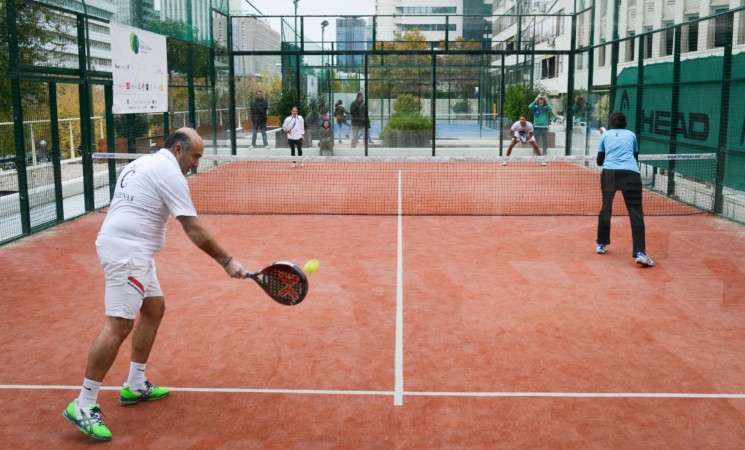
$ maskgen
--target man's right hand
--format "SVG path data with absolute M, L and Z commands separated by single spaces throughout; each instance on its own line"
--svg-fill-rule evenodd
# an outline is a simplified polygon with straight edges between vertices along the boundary
M 245 272 L 241 263 L 234 258 L 224 267 L 225 272 L 232 278 L 236 278 L 239 279 L 244 277 Z

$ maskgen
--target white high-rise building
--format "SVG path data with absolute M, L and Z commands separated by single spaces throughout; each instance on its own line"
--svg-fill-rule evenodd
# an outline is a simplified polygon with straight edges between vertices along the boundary
M 210 35 L 212 16 L 212 12 L 208 3 L 192 1 L 188 3 L 183 0 L 160 0 L 160 9 L 154 12 L 159 13 L 160 20 L 171 20 L 181 22 L 187 25 L 191 23 L 194 41 L 206 43 L 210 41 Z M 187 36 L 188 30 L 184 28 L 184 36 Z M 131 2 L 131 0 L 123 0 L 127 2 Z M 189 3 L 191 4 L 190 10 Z
M 377 41 L 392 41 L 397 34 L 402 35 L 417 28 L 425 36 L 426 41 L 438 43 L 446 38 L 453 42 L 457 37 L 462 37 L 468 40 L 483 40 L 487 34 L 487 24 L 485 20 L 491 13 L 493 0 L 441 0 L 434 2 L 430 0 L 376 0 L 376 13 L 378 17 L 376 34 Z M 484 16 L 483 20 L 473 16 Z
M 445 39 L 447 29 L 448 36 L 455 36 L 462 35 L 463 25 L 462 11 L 463 7 L 463 0 L 444 0 L 436 2 L 429 0 L 376 0 L 376 13 L 379 17 L 376 32 L 378 41 L 393 41 L 396 35 L 417 29 L 422 32 L 428 42 L 438 42 Z
M 619 39 L 629 37 L 714 15 L 742 6 L 742 0 L 631 0 L 620 2 L 619 14 L 614 14 L 614 0 L 595 0 L 595 24 L 590 23 L 591 15 L 587 13 L 578 15 L 576 21 L 577 40 L 576 45 L 578 49 L 612 41 L 616 16 L 618 18 L 617 30 Z M 574 0 L 560 0 L 553 2 L 542 0 L 517 1 L 513 0 L 493 0 L 493 49 L 512 50 L 516 48 L 518 38 L 516 14 L 574 14 Z M 722 51 L 716 49 L 723 46 L 724 30 L 723 24 L 724 16 L 716 19 L 681 27 L 681 58 L 710 56 Z M 536 50 L 569 49 L 571 44 L 571 17 L 545 16 L 536 16 L 528 19 L 523 18 L 523 30 L 535 30 Z M 592 56 L 592 67 L 589 52 L 577 54 L 575 58 L 574 79 L 575 89 L 586 89 L 591 78 L 593 86 L 609 85 L 611 80 L 611 54 L 610 46 L 594 48 Z M 551 95 L 562 95 L 566 93 L 567 80 L 569 76 L 568 55 L 544 55 L 534 61 L 533 80 L 542 84 Z M 644 63 L 672 62 L 674 29 L 669 27 L 666 31 L 646 35 L 644 39 Z M 620 42 L 618 65 L 619 69 L 637 64 L 638 52 L 638 38 Z M 745 45 L 745 13 L 736 16 L 734 27 L 735 45 Z M 517 56 L 507 56 L 506 65 L 517 64 Z M 594 36 L 594 43 L 590 42 L 591 31 Z M 536 21 L 527 25 L 525 20 Z
M 255 10 L 246 8 L 242 0 L 230 0 L 229 6 L 232 19 L 232 29 L 233 51 L 281 51 L 280 33 L 274 30 L 266 19 L 254 16 L 248 17 L 242 17 L 243 14 L 255 14 Z M 282 70 L 279 66 L 280 57 L 273 55 L 248 55 L 235 57 L 234 73 L 236 77 L 250 76 L 258 78 L 273 73 L 279 74 Z M 217 17 L 213 22 L 213 36 L 215 47 L 227 46 L 227 19 L 223 17 Z M 223 70 L 227 70 L 227 66 L 221 66 Z
M 88 34 L 89 44 L 87 48 L 90 65 L 90 69 L 96 71 L 111 71 L 111 42 L 109 24 L 102 21 L 90 20 L 88 24 Z M 60 14 L 58 25 L 64 25 L 67 36 L 60 42 L 61 46 L 51 45 L 47 47 L 59 67 L 72 68 L 78 68 L 79 62 L 76 22 L 74 16 Z M 87 0 L 86 5 L 89 14 L 107 20 L 113 20 L 117 9 L 111 0 Z
M 264 19 L 249 17 L 238 17 L 233 19 L 233 42 L 235 51 L 281 51 L 281 41 L 279 32 L 271 28 L 270 24 Z M 237 56 L 235 63 L 235 75 L 260 77 L 264 74 L 280 73 L 280 55 L 252 55 L 250 56 Z

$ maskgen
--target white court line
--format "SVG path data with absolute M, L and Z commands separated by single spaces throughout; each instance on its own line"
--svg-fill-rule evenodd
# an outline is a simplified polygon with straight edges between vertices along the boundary
M 511 398 L 525 397 L 548 398 L 629 398 L 694 399 L 698 398 L 709 399 L 745 399 L 745 394 L 719 393 L 651 393 L 599 392 L 453 392 L 413 391 L 396 393 L 389 391 L 341 390 L 272 389 L 226 388 L 209 388 L 169 387 L 169 391 L 178 392 L 226 393 L 269 394 L 324 395 L 390 396 L 397 393 L 402 396 L 433 397 L 502 397 Z M 0 385 L 0 390 L 68 390 L 79 391 L 81 387 L 68 385 Z M 102 386 L 100 390 L 115 391 L 121 390 L 121 386 Z
M 401 180 L 401 172 L 399 169 L 398 174 L 398 207 L 397 230 L 397 278 L 396 301 L 396 325 L 395 348 L 395 371 L 394 394 L 394 405 L 399 406 L 403 405 L 403 391 L 404 387 L 403 368 L 403 313 L 402 309 L 403 299 L 403 266 L 402 243 L 402 203 Z
M 263 389 L 241 388 L 210 388 L 168 387 L 169 391 L 176 392 L 228 393 L 282 394 L 317 395 L 351 395 L 390 396 L 394 393 L 390 391 L 337 390 L 316 390 L 294 389 Z M 22 390 L 80 390 L 82 386 L 58 385 L 0 385 L 0 389 L 13 390 L 13 389 Z M 122 390 L 121 386 L 101 386 L 99 390 L 114 391 Z
M 436 397 L 440 396 L 455 397 L 530 397 L 553 398 L 699 398 L 722 399 L 745 399 L 745 394 L 730 394 L 726 393 L 718 394 L 694 393 L 627 393 L 619 392 L 615 393 L 611 392 L 606 393 L 600 392 L 589 392 L 585 393 L 581 392 L 404 392 L 408 396 L 432 396 Z

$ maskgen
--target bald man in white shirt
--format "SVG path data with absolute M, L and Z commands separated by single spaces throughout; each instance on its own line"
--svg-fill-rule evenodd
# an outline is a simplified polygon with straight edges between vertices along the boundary
M 103 327 L 91 346 L 84 380 L 79 397 L 70 403 L 62 414 L 87 435 L 98 440 L 111 440 L 111 433 L 101 419 L 97 396 L 102 382 L 113 363 L 121 345 L 134 328 L 129 378 L 120 393 L 119 402 L 128 405 L 165 398 L 169 393 L 167 388 L 152 385 L 144 376 L 145 367 L 165 310 L 165 299 L 157 278 L 154 256 L 162 249 L 165 242 L 167 222 L 172 215 L 179 221 L 190 240 L 219 264 L 231 278 L 244 278 L 244 268 L 222 248 L 201 223 L 194 208 L 185 176 L 191 169 L 197 168 L 204 149 L 203 139 L 192 128 L 182 128 L 167 136 L 164 148 L 154 154 L 141 157 L 128 164 L 120 174 L 109 209 L 96 241 L 97 253 L 106 277 L 105 298 L 105 319 Z

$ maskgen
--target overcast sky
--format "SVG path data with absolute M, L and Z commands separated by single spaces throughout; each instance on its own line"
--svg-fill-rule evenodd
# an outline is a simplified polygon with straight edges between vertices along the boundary
M 375 14 L 375 0 L 298 0 L 298 16 L 305 16 L 304 23 L 305 36 L 306 42 L 321 42 L 324 38 L 327 43 L 334 40 L 336 24 L 335 18 L 342 16 L 371 16 Z M 284 16 L 289 26 L 294 27 L 294 0 L 243 0 L 243 14 L 259 15 L 256 9 L 265 16 Z M 280 31 L 279 19 L 269 19 L 269 23 L 275 30 Z M 325 29 L 325 33 L 321 32 L 321 22 L 328 17 L 329 26 Z M 231 15 L 240 13 L 231 10 Z M 308 16 L 321 16 L 319 17 L 306 17 Z M 256 8 L 252 8 L 249 3 Z
M 327 15 L 331 16 L 348 15 L 375 15 L 375 0 L 299 0 L 298 5 L 298 15 Z M 256 14 L 254 9 L 248 4 L 250 3 L 264 15 L 279 15 L 294 16 L 295 9 L 293 0 L 244 0 L 243 5 L 246 12 Z

